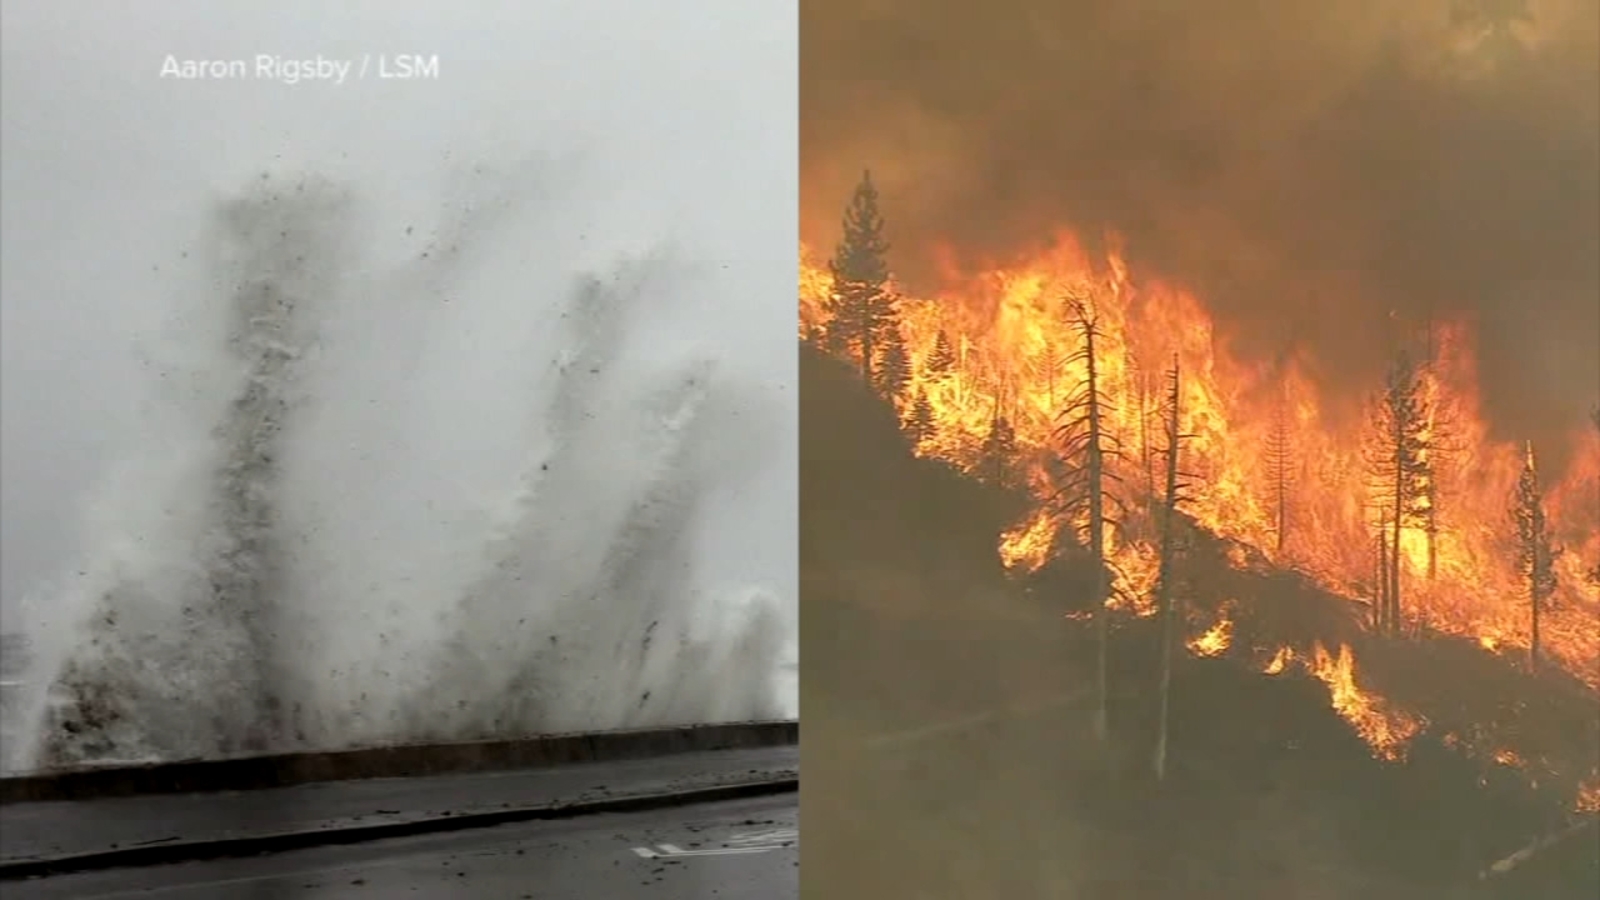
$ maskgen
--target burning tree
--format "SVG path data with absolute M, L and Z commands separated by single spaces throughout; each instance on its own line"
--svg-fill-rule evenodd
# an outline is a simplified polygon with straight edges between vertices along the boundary
M 1529 658 L 1530 668 L 1537 667 L 1539 658 L 1541 606 L 1555 591 L 1557 585 L 1554 567 L 1554 552 L 1550 538 L 1533 447 L 1530 441 L 1526 448 L 1525 461 L 1514 493 L 1512 515 L 1515 531 L 1518 572 L 1525 581 L 1530 610 L 1530 639 Z
M 954 369 L 957 361 L 956 355 L 947 333 L 944 329 L 940 329 L 936 335 L 932 350 L 929 354 L 926 363 L 926 370 L 930 375 L 941 376 L 948 374 Z
M 905 343 L 898 326 L 895 322 L 895 327 L 889 328 L 883 336 L 882 341 L 884 349 L 881 357 L 877 374 L 876 386 L 882 395 L 892 401 L 903 393 L 912 378 L 912 370 Z
M 1372 498 L 1379 514 L 1380 552 L 1380 574 L 1377 594 L 1376 625 L 1381 631 L 1398 633 L 1402 620 L 1401 594 L 1402 540 L 1406 527 L 1426 526 L 1432 469 L 1428 452 L 1430 447 L 1429 422 L 1420 369 L 1406 351 L 1399 352 L 1391 364 L 1384 387 L 1373 406 L 1373 442 L 1368 457 Z
M 1134 397 L 1138 412 L 1136 418 L 1138 424 L 1139 464 L 1143 480 L 1141 487 L 1142 496 L 1149 508 L 1153 509 L 1159 501 L 1157 494 L 1156 459 L 1160 452 L 1156 445 L 1153 434 L 1160 426 L 1161 413 L 1157 389 L 1152 385 L 1160 383 L 1147 373 L 1136 355 L 1130 354 L 1129 363 L 1137 389 Z
M 934 411 L 925 391 L 919 388 L 916 393 L 906 421 L 906 431 L 913 447 L 918 447 L 925 440 L 933 436 L 935 432 L 935 422 Z
M 1090 553 L 1094 574 L 1091 610 L 1097 625 L 1097 655 L 1095 736 L 1102 741 L 1108 736 L 1108 667 L 1109 613 L 1106 606 L 1110 591 L 1107 531 L 1119 522 L 1108 514 L 1107 505 L 1117 506 L 1117 500 L 1107 489 L 1108 483 L 1118 480 L 1107 464 L 1121 456 L 1120 446 L 1106 425 L 1111 408 L 1100 379 L 1096 343 L 1103 336 L 1096 316 L 1084 301 L 1073 300 L 1074 325 L 1083 340 L 1081 346 L 1067 359 L 1068 365 L 1083 365 L 1084 382 L 1068 397 L 1055 435 L 1060 441 L 1065 473 L 1057 497 L 1068 520 L 1078 527 Z
M 1460 411 L 1442 387 L 1444 381 L 1441 371 L 1437 326 L 1430 322 L 1426 334 L 1427 356 L 1426 369 L 1418 373 L 1420 380 L 1424 375 L 1432 382 L 1419 391 L 1421 412 L 1424 422 L 1422 430 L 1423 445 L 1421 453 L 1423 463 L 1417 486 L 1416 511 L 1412 520 L 1423 530 L 1426 540 L 1426 575 L 1429 581 L 1436 581 L 1438 569 L 1438 541 L 1441 525 L 1441 477 L 1449 465 L 1449 458 L 1461 451 L 1458 432 Z
M 1289 496 L 1292 486 L 1289 472 L 1293 461 L 1293 446 L 1287 397 L 1281 393 L 1272 410 L 1273 416 L 1265 447 L 1265 461 L 1271 482 L 1275 552 L 1275 561 L 1283 562 L 1287 536 L 1287 517 Z
M 1179 505 L 1186 499 L 1183 492 L 1190 485 L 1189 476 L 1180 472 L 1179 465 L 1182 444 L 1192 436 L 1179 431 L 1180 371 L 1178 359 L 1174 357 L 1173 367 L 1167 372 L 1167 386 L 1163 414 L 1164 445 L 1162 450 L 1165 481 L 1161 509 L 1156 597 L 1158 612 L 1162 617 L 1160 679 L 1160 720 L 1154 759 L 1154 768 L 1157 779 L 1164 779 L 1168 745 L 1169 701 L 1173 662 L 1182 619 L 1180 602 L 1173 589 L 1174 543 Z
M 890 288 L 886 256 L 889 246 L 883 235 L 884 222 L 878 207 L 878 193 L 868 170 L 856 188 L 843 220 L 843 235 L 830 262 L 833 289 L 825 305 L 830 319 L 826 340 L 834 351 L 854 353 L 858 357 L 862 379 L 870 385 L 879 385 L 877 363 L 882 352 L 899 342 L 899 322 Z
M 1046 340 L 1041 350 L 1030 359 L 1029 374 L 1035 381 L 1042 381 L 1046 389 L 1047 401 L 1053 409 L 1057 398 L 1058 382 L 1064 363 L 1058 348 L 1054 343 Z
M 1003 414 L 1000 396 L 997 392 L 992 419 L 981 453 L 978 470 L 982 478 L 996 485 L 1009 486 L 1010 482 L 1009 474 L 1017 452 L 1016 432 L 1012 422 Z

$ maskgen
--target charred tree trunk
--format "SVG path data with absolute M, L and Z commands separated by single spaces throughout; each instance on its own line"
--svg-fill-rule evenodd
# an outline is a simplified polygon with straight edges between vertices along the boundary
M 1085 379 L 1066 404 L 1056 436 L 1063 441 L 1064 481 L 1056 496 L 1067 500 L 1061 511 L 1075 524 L 1093 567 L 1089 612 L 1096 622 L 1096 701 L 1093 730 L 1099 741 L 1109 737 L 1109 601 L 1112 590 L 1108 557 L 1109 529 L 1119 526 L 1122 520 L 1112 518 L 1112 510 L 1121 511 L 1120 502 L 1108 492 L 1108 485 L 1121 479 L 1109 466 L 1111 460 L 1122 457 L 1122 450 L 1105 426 L 1107 403 L 1101 389 L 1097 321 L 1084 302 L 1073 300 L 1074 324 L 1083 337 L 1082 346 L 1067 361 L 1084 363 Z
M 1108 667 L 1109 611 L 1106 607 L 1109 591 L 1105 536 L 1104 481 L 1105 467 L 1100 406 L 1094 400 L 1098 395 L 1098 377 L 1094 329 L 1086 329 L 1087 388 L 1091 399 L 1088 410 L 1088 435 L 1089 525 L 1090 551 L 1094 567 L 1094 614 L 1097 622 L 1096 703 L 1094 729 L 1097 739 L 1104 741 L 1108 735 Z
M 1530 577 L 1529 592 L 1530 614 L 1530 636 L 1529 659 L 1530 670 L 1537 671 L 1539 665 L 1541 645 L 1541 599 L 1536 577 Z
M 1000 445 L 1000 428 L 1002 420 L 1001 409 L 1003 387 L 998 387 L 992 413 L 989 437 L 990 447 L 990 471 L 986 473 L 993 484 L 1000 485 L 1003 477 L 1005 464 Z
M 1376 546 L 1376 571 L 1373 616 L 1373 625 L 1376 632 L 1381 633 L 1387 628 L 1389 611 L 1388 604 L 1389 564 L 1387 531 L 1388 533 L 1387 516 L 1383 515 L 1380 520 L 1375 542 Z
M 1163 619 L 1161 634 L 1159 695 L 1160 705 L 1158 733 L 1154 757 L 1154 770 L 1157 780 L 1164 780 L 1169 744 L 1170 701 L 1172 673 L 1183 616 L 1179 599 L 1173 588 L 1174 542 L 1178 506 L 1182 499 L 1180 492 L 1179 454 L 1184 436 L 1179 432 L 1180 372 L 1176 357 L 1170 373 L 1164 418 L 1166 445 L 1164 452 L 1165 480 L 1159 543 L 1159 562 L 1156 599 L 1158 610 Z
M 1277 479 L 1277 484 L 1275 538 L 1275 555 L 1277 560 L 1281 562 L 1284 556 L 1286 537 L 1286 486 L 1283 480 L 1283 474 L 1280 469 Z
M 1405 461 L 1397 455 L 1395 471 L 1394 500 L 1391 525 L 1391 544 L 1389 556 L 1389 581 L 1387 598 L 1390 606 L 1388 629 L 1390 634 L 1399 633 L 1401 624 L 1400 574 L 1406 491 Z
M 1426 577 L 1431 582 L 1437 579 L 1437 543 L 1439 531 L 1437 515 L 1433 508 L 1430 504 L 1425 514 L 1424 524 L 1427 541 L 1427 570 Z
M 1556 587 L 1556 574 L 1553 566 L 1554 554 L 1550 539 L 1533 447 L 1531 441 L 1527 446 L 1524 466 L 1513 497 L 1512 517 L 1518 544 L 1517 562 L 1526 582 L 1530 613 L 1530 635 L 1529 658 L 1530 670 L 1537 671 L 1541 654 L 1541 614 L 1543 601 L 1553 593 Z
M 1154 458 L 1149 426 L 1150 411 L 1149 406 L 1149 388 L 1146 380 L 1141 373 L 1140 381 L 1139 404 L 1140 439 L 1142 463 L 1146 479 L 1145 494 L 1153 505 L 1156 497 Z
M 1416 365 L 1403 350 L 1394 359 L 1386 380 L 1386 386 L 1374 405 L 1375 435 L 1380 440 L 1370 461 L 1374 478 L 1373 485 L 1383 516 L 1387 518 L 1387 566 L 1385 631 L 1397 635 L 1403 629 L 1402 576 L 1405 563 L 1404 533 L 1407 526 L 1425 526 L 1428 494 L 1432 474 L 1429 459 L 1431 436 L 1428 431 L 1428 405 Z

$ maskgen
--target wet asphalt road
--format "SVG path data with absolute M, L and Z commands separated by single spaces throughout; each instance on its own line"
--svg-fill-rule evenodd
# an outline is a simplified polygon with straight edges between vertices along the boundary
M 155 900 L 275 900 L 280 897 L 343 900 L 415 897 L 431 900 L 583 900 L 645 898 L 652 900 L 791 900 L 798 897 L 799 867 L 797 794 L 769 798 L 689 806 L 644 813 L 595 816 L 292 852 L 274 856 L 84 874 L 5 884 L 6 900 L 102 900 L 137 897 Z
M 245 837 L 289 831 L 311 831 L 488 812 L 516 807 L 565 804 L 635 795 L 675 792 L 798 774 L 798 747 L 787 746 L 674 755 L 658 758 L 529 769 L 410 778 L 334 782 L 240 792 L 118 798 L 73 802 L 23 803 L 0 806 L 0 859 L 10 861 L 98 852 L 143 844 Z

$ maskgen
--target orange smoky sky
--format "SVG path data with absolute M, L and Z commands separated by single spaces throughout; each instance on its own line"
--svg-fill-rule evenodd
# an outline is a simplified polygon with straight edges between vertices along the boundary
M 1327 380 L 1365 386 L 1393 344 L 1392 323 L 1437 315 L 1471 315 L 1480 329 L 1485 402 L 1499 437 L 1567 435 L 1600 397 L 1600 0 L 1530 0 L 1503 53 L 1470 22 L 1452 21 L 1452 0 L 826 0 L 801 3 L 802 236 L 825 254 L 837 239 L 839 215 L 862 168 L 871 167 L 883 194 L 894 268 L 913 290 L 936 288 L 939 247 L 952 247 L 973 264 L 1013 260 L 1065 226 L 1090 239 L 1109 230 L 1121 235 L 1132 267 L 1193 288 L 1247 353 L 1266 355 L 1291 345 L 1304 349 Z M 1514 8 L 1510 0 L 1474 0 L 1478 7 Z

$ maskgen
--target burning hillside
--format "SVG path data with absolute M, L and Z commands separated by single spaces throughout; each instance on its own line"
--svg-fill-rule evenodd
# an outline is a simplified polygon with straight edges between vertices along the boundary
M 1125 765 L 1151 784 L 1118 787 L 1098 825 L 1146 787 L 1177 811 L 1138 809 L 1128 829 L 1141 844 L 1173 817 L 1235 822 L 1226 812 L 1183 800 L 1171 767 L 1237 767 L 1241 782 L 1218 799 L 1270 796 L 1287 784 L 1373 792 L 1350 820 L 1375 851 L 1422 857 L 1458 851 L 1432 822 L 1397 827 L 1390 800 L 1405 783 L 1431 817 L 1488 784 L 1507 784 L 1560 810 L 1594 809 L 1600 777 L 1600 429 L 1583 417 L 1600 397 L 1600 223 L 1595 148 L 1597 0 L 1241 3 L 869 4 L 825 0 L 807 7 L 802 66 L 800 337 L 872 387 L 926 468 L 955 468 L 993 496 L 1023 500 L 1003 523 L 983 522 L 996 586 L 1040 611 L 1035 629 L 1063 662 L 1041 679 L 1091 693 L 1043 744 L 1092 756 L 1090 783 Z M 1249 880 L 1251 895 L 1371 896 L 1307 876 Z M 1250 741 L 1264 754 L 1318 761 L 1263 786 Z M 934 621 L 940 604 L 979 603 L 932 580 L 915 597 Z M 902 512 L 907 532 L 936 532 L 931 517 Z M 1319 766 L 1352 751 L 1368 769 Z M 1053 847 L 1092 844 L 1068 825 Z M 1303 716 L 1334 727 L 1302 732 L 1285 723 Z M 876 488 L 864 479 L 829 487 L 837 495 Z M 1320 828 L 1339 817 L 1325 809 L 1307 818 Z M 1137 853 L 1136 873 L 1165 850 Z
M 802 246 L 800 335 L 844 359 L 892 405 L 916 454 L 945 461 L 976 479 L 1031 495 L 1033 509 L 996 537 L 1004 567 L 1028 575 L 1095 545 L 1103 547 L 1111 582 L 1096 589 L 1105 607 L 1145 619 L 1174 603 L 1179 629 L 1195 630 L 1184 609 L 1198 604 L 1182 572 L 1163 577 L 1167 497 L 1181 496 L 1182 518 L 1236 572 L 1293 572 L 1345 604 L 1368 633 L 1454 636 L 1525 665 L 1547 658 L 1594 690 L 1600 682 L 1600 506 L 1600 431 L 1586 422 L 1568 470 L 1555 479 L 1540 470 L 1534 447 L 1495 440 L 1483 417 L 1472 321 L 1434 321 L 1395 341 L 1389 375 L 1353 404 L 1318 381 L 1292 347 L 1264 364 L 1237 353 L 1195 293 L 1136 273 L 1116 250 L 1097 260 L 1067 231 L 1041 252 L 1011 265 L 970 273 L 948 264 L 944 288 L 922 298 L 901 291 L 884 266 L 875 191 L 865 179 L 852 203 L 838 257 L 823 270 Z M 1298 648 L 1283 644 L 1265 671 L 1282 672 L 1299 649 L 1298 667 L 1327 686 L 1333 707 L 1382 759 L 1399 759 L 1431 723 L 1359 677 L 1350 634 L 1318 633 L 1300 628 Z M 1233 642 L 1232 599 L 1212 604 L 1218 617 L 1185 640 L 1194 656 L 1225 656 Z M 1514 755 L 1491 730 L 1463 748 L 1482 757 Z M 1082 425 L 1089 420 L 1100 435 L 1088 456 Z M 1580 779 L 1589 765 L 1577 760 L 1557 767 Z M 1577 804 L 1592 805 L 1594 771 Z M 1181 446 L 1171 469 L 1167 447 Z M 1396 655 L 1362 636 L 1369 649 Z
M 1277 566 L 1301 569 L 1332 590 L 1360 600 L 1375 599 L 1383 511 L 1370 476 L 1373 429 L 1325 395 L 1291 351 L 1269 364 L 1246 361 L 1232 353 L 1202 301 L 1183 289 L 1135 274 L 1117 253 L 1092 261 L 1072 233 L 1062 232 L 1047 250 L 1011 266 L 949 277 L 949 286 L 926 297 L 901 296 L 896 303 L 908 367 L 891 395 L 923 455 L 942 458 L 973 474 L 1028 484 L 1041 505 L 1000 539 L 999 552 L 1008 565 L 1035 570 L 1057 551 L 1063 523 L 1049 500 L 1056 490 L 1057 430 L 1063 402 L 1086 377 L 1068 303 L 1087 298 L 1100 317 L 1099 379 L 1109 399 L 1108 429 L 1123 452 L 1113 461 L 1127 500 L 1136 510 L 1158 494 L 1159 401 L 1161 370 L 1175 358 L 1185 376 L 1180 427 L 1193 438 L 1185 446 L 1185 468 L 1194 475 L 1187 511 L 1204 527 L 1256 549 Z M 1491 441 L 1480 411 L 1471 322 L 1441 323 L 1421 339 L 1420 406 L 1433 439 L 1428 514 L 1404 522 L 1399 543 L 1402 616 L 1407 625 L 1480 638 L 1485 647 L 1527 650 L 1531 637 L 1526 582 L 1515 561 L 1511 500 L 1525 459 L 1520 447 Z M 1600 432 L 1585 423 L 1569 471 L 1546 479 L 1545 501 L 1555 552 L 1556 585 L 1541 624 L 1541 641 L 1549 655 L 1592 685 L 1600 684 L 1600 589 L 1586 578 L 1586 569 L 1600 559 Z M 1155 552 L 1132 519 L 1112 555 L 1136 598 L 1153 581 Z M 829 325 L 827 293 L 831 278 L 802 247 L 801 328 L 816 335 Z

